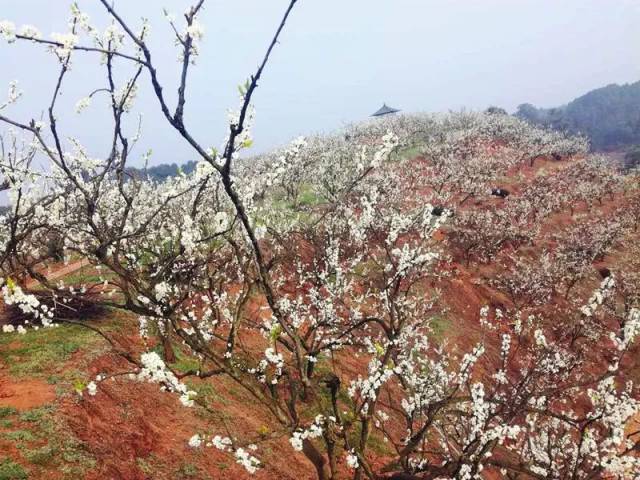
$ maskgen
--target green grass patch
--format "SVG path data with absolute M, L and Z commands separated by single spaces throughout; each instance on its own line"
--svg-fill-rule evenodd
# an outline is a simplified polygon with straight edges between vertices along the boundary
M 5 432 L 1 434 L 2 438 L 11 442 L 16 445 L 20 452 L 24 461 L 33 466 L 32 475 L 41 474 L 43 467 L 49 468 L 53 466 L 57 472 L 63 473 L 64 480 L 75 480 L 85 477 L 87 471 L 95 467 L 96 461 L 86 450 L 83 444 L 75 438 L 64 421 L 57 417 L 55 408 L 51 406 L 46 406 L 29 410 L 19 415 L 16 420 L 20 422 L 20 429 Z M 4 477 L 0 475 L 0 479 L 14 477 Z
M 154 479 L 159 478 L 166 479 L 177 480 L 184 477 L 177 474 L 175 466 L 167 464 L 164 460 L 153 453 L 151 453 L 144 457 L 136 457 L 135 462 L 139 469 L 145 474 L 145 478 Z M 197 478 L 205 478 L 204 476 Z
M 195 465 L 190 463 L 183 463 L 179 468 L 176 473 L 177 473 L 177 478 L 187 479 L 190 478 L 195 478 L 199 476 L 200 472 L 199 468 Z
M 5 459 L 0 459 L 0 480 L 23 480 L 28 479 L 28 475 L 24 468 L 20 465 L 7 458 L 3 458 Z
M 314 190 L 312 186 L 308 185 L 303 185 L 300 190 L 298 194 L 297 201 L 298 205 L 303 206 L 315 206 L 324 203 L 325 199 Z
M 62 364 L 82 348 L 87 348 L 100 340 L 94 332 L 80 326 L 69 325 L 35 330 L 30 330 L 24 335 L 0 335 L 0 359 L 9 366 L 9 372 L 13 375 L 19 377 L 23 376 L 46 377 L 50 376 L 50 372 L 58 372 L 62 370 Z
M 383 267 L 381 266 L 372 259 L 368 259 L 361 262 L 356 265 L 353 270 L 353 274 L 360 277 L 370 278 L 380 276 L 383 272 Z
M 32 442 L 37 440 L 37 437 L 29 430 L 14 430 L 16 431 L 5 432 L 2 434 L 3 438 L 4 438 L 13 442 Z
M 81 268 L 61 278 L 66 285 L 73 285 L 77 286 L 84 285 L 99 284 L 104 282 L 104 280 L 112 280 L 117 276 L 112 272 L 105 268 L 98 272 L 93 265 L 86 265 Z
M 442 341 L 446 336 L 451 327 L 451 322 L 446 318 L 437 316 L 430 319 L 429 325 L 431 329 L 431 338 L 438 341 Z
M 372 452 L 379 456 L 387 456 L 395 454 L 393 447 L 387 442 L 385 442 L 382 436 L 376 433 L 372 433 L 369 437 L 367 443 Z
M 52 406 L 44 406 L 28 410 L 19 416 L 20 421 L 35 423 L 41 424 L 46 418 L 46 416 L 50 416 L 54 410 Z
M 178 349 L 176 349 L 175 352 L 176 358 L 176 362 L 170 365 L 175 369 L 180 372 L 185 372 L 191 370 L 196 370 L 200 369 L 201 365 L 200 361 L 198 359 L 186 354 Z
M 151 465 L 148 460 L 143 458 L 137 457 L 136 459 L 136 463 L 139 468 L 144 474 L 149 475 L 153 472 L 153 469 Z
M 64 462 L 61 469 L 69 480 L 79 478 L 83 478 L 85 473 L 95 467 L 96 463 L 95 459 L 85 450 L 84 445 L 75 438 L 70 436 L 63 436 L 59 433 L 56 437 L 55 444 L 59 446 L 58 450 L 58 454 L 61 462 Z
M 58 453 L 58 449 L 49 445 L 47 445 L 42 447 L 24 451 L 23 454 L 29 463 L 37 465 L 47 465 L 53 462 L 54 458 Z
M 400 148 L 393 153 L 391 157 L 393 162 L 393 159 L 398 160 L 411 160 L 423 154 L 424 149 L 424 145 L 417 145 Z
M 199 360 L 191 355 L 185 349 L 189 347 L 184 348 L 179 345 L 173 345 L 174 354 L 176 358 L 175 362 L 168 364 L 174 369 L 180 372 L 185 372 L 191 370 L 198 370 L 201 368 L 201 364 Z M 153 352 L 157 353 L 160 357 L 164 359 L 164 349 L 162 343 L 159 343 L 152 348 Z
M 14 407 L 8 406 L 0 406 L 0 418 L 4 418 L 17 413 L 17 411 Z
M 194 399 L 197 404 L 205 407 L 209 407 L 214 403 L 225 405 L 228 405 L 230 402 L 216 392 L 212 384 L 207 382 L 205 379 L 201 381 L 187 381 L 186 384 L 189 389 L 196 392 L 198 394 Z

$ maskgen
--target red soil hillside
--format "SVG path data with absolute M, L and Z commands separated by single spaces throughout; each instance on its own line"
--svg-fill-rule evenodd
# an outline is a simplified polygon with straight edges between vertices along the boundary
M 286 435 L 281 432 L 266 411 L 230 379 L 213 377 L 205 380 L 186 380 L 198 394 L 195 408 L 184 408 L 174 394 L 161 391 L 158 385 L 133 381 L 123 374 L 103 383 L 95 396 L 79 395 L 83 382 L 98 375 L 126 373 L 131 368 L 102 338 L 79 326 L 62 326 L 21 335 L 0 335 L 0 465 L 12 465 L 28 473 L 28 478 L 142 480 L 247 478 L 266 479 L 315 479 L 315 471 L 303 455 L 293 451 Z M 433 326 L 435 340 L 456 352 L 465 353 L 483 338 L 488 342 L 490 358 L 499 354 L 499 337 L 491 338 L 480 325 L 479 312 L 484 305 L 507 310 L 514 306 L 509 297 L 489 281 L 504 269 L 499 262 L 482 263 L 473 261 L 468 265 L 449 244 L 456 230 L 446 224 L 438 234 L 439 243 L 450 257 L 440 266 L 448 275 L 431 281 L 431 291 L 441 291 L 439 305 L 444 313 Z M 593 206 L 576 204 L 573 217 L 566 209 L 546 217 L 539 234 L 540 242 L 518 249 L 505 244 L 503 253 L 510 249 L 531 259 L 541 255 L 543 248 L 553 246 L 551 234 L 573 225 L 583 214 L 592 217 L 611 216 L 625 207 L 628 197 L 617 192 L 612 198 L 605 197 Z M 188 446 L 188 439 L 196 433 L 223 434 L 227 431 L 253 439 L 259 445 L 264 466 L 252 477 L 227 454 L 213 448 L 195 449 Z M 538 176 L 572 168 L 572 160 L 557 161 L 539 158 L 532 167 L 526 166 L 512 172 L 500 185 L 511 192 L 510 198 L 502 199 L 485 195 L 470 200 L 456 210 L 456 215 L 465 210 L 480 211 L 512 202 Z M 614 272 L 626 264 L 630 247 L 640 241 L 640 230 L 618 240 L 578 288 L 580 297 L 587 299 L 601 279 L 596 268 L 606 268 Z M 109 312 L 92 322 L 113 335 L 116 345 L 139 354 L 153 345 L 144 345 L 125 314 Z M 100 274 L 82 260 L 50 270 L 49 279 L 66 279 L 77 285 L 84 280 L 77 275 L 88 278 Z M 346 375 L 366 369 L 368 357 L 342 354 L 342 368 Z M 383 465 L 393 456 L 388 444 L 375 437 L 376 464 Z M 551 301 L 537 309 L 549 316 L 567 305 L 560 293 L 554 293 Z M 261 338 L 241 338 L 246 350 L 264 348 Z M 637 349 L 631 357 L 630 378 L 640 380 Z M 257 316 L 262 302 L 247 305 L 247 316 Z M 177 351 L 177 363 L 191 361 Z M 500 478 L 496 472 L 487 474 L 486 478 Z M 343 458 L 338 468 L 348 471 Z M 394 398 L 386 398 L 382 404 L 394 403 Z M 33 288 L 36 282 L 30 281 L 26 285 Z

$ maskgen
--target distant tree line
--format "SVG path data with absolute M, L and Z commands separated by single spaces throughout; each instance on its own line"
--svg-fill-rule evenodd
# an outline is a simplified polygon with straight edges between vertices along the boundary
M 626 167 L 640 165 L 640 81 L 630 84 L 619 85 L 613 84 L 593 90 L 563 106 L 552 108 L 540 108 L 528 103 L 521 104 L 517 108 L 516 116 L 532 123 L 567 132 L 585 134 L 590 138 L 592 149 L 597 151 L 619 149 L 629 149 L 625 161 Z M 137 178 L 146 178 L 161 182 L 182 172 L 187 175 L 195 170 L 196 162 L 190 161 L 182 165 L 176 163 L 159 165 L 143 169 L 131 167 L 127 170 Z M 506 109 L 491 105 L 485 112 L 489 114 L 507 115 Z
M 173 177 L 181 173 L 186 175 L 191 173 L 195 170 L 197 162 L 193 161 L 189 161 L 181 165 L 175 163 L 167 164 L 161 164 L 156 166 L 144 168 L 140 168 L 130 167 L 126 170 L 132 175 L 138 179 L 147 179 L 162 182 L 168 178 Z
M 635 168 L 640 168 L 640 145 L 636 145 L 628 150 L 624 158 L 624 169 L 629 170 Z
M 610 150 L 624 148 L 640 144 L 640 81 L 630 84 L 621 85 L 612 84 L 605 87 L 593 90 L 563 106 L 555 108 L 539 108 L 527 103 L 518 106 L 516 116 L 536 124 L 574 133 L 582 133 L 590 137 L 593 150 Z

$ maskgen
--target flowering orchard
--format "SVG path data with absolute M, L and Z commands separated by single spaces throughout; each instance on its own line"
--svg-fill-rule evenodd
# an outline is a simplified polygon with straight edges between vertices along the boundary
M 188 73 L 203 54 L 202 0 L 177 17 L 167 13 L 182 73 L 177 87 L 163 85 L 147 42 L 151 25 L 130 23 L 106 0 L 100 0 L 110 24 L 102 31 L 74 4 L 66 32 L 45 37 L 34 27 L 0 21 L 0 35 L 10 44 L 24 41 L 49 50 L 60 63 L 44 120 L 13 118 L 10 107 L 23 96 L 17 83 L 10 84 L 8 98 L 0 106 L 0 120 L 5 125 L 0 170 L 10 204 L 0 226 L 0 263 L 4 303 L 22 311 L 21 323 L 2 326 L 6 335 L 68 322 L 92 328 L 131 364 L 127 372 L 106 372 L 88 380 L 84 398 L 99 400 L 102 383 L 124 373 L 135 380 L 156 383 L 179 398 L 183 408 L 195 408 L 196 394 L 184 383 L 193 376 L 213 383 L 226 376 L 271 417 L 273 434 L 246 437 L 213 425 L 185 440 L 192 449 L 220 449 L 251 473 L 268 466 L 261 455 L 270 443 L 285 440 L 306 458 L 318 479 L 360 478 L 632 478 L 640 473 L 638 418 L 640 407 L 635 382 L 634 342 L 640 330 L 637 235 L 639 190 L 634 172 L 624 177 L 603 161 L 588 155 L 586 140 L 543 130 L 501 113 L 461 113 L 399 116 L 351 126 L 333 135 L 297 139 L 285 148 L 257 157 L 239 156 L 251 146 L 252 96 L 297 0 L 291 1 L 257 71 L 240 88 L 239 108 L 229 114 L 229 127 L 219 147 L 206 146 L 192 134 L 186 120 Z M 195 172 L 158 183 L 129 174 L 132 149 L 142 132 L 128 130 L 123 119 L 135 113 L 135 97 L 139 89 L 151 90 L 168 124 L 191 147 L 198 162 Z M 107 86 L 76 102 L 80 113 L 99 95 L 105 95 L 112 122 L 110 150 L 94 155 L 70 132 L 60 131 L 58 99 L 76 55 L 96 56 L 103 68 Z M 452 283 L 465 274 L 501 302 L 488 302 L 474 314 L 481 336 L 459 348 L 436 335 L 437 320 L 451 313 Z M 78 297 L 129 312 L 147 350 L 127 350 L 98 325 L 68 315 Z M 100 280 L 72 286 L 46 277 L 46 266 L 61 259 L 86 259 L 100 272 Z M 614 254 L 631 258 L 617 261 L 600 283 L 594 264 Z M 196 361 L 199 368 L 182 370 L 174 366 L 176 349 Z M 37 295 L 27 287 L 27 279 L 36 280 L 41 289 Z M 376 441 L 384 445 L 384 454 L 371 448 Z

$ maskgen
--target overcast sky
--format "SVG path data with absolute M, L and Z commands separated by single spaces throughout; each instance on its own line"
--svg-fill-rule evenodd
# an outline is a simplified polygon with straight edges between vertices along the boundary
M 558 106 L 591 89 L 613 83 L 640 81 L 640 0 L 299 0 L 256 94 L 255 152 L 288 142 L 294 136 L 338 128 L 345 123 L 366 118 L 384 102 L 406 111 L 438 111 L 463 108 L 481 109 L 496 104 L 512 112 L 518 104 L 528 102 L 541 106 Z M 200 21 L 207 27 L 200 57 L 192 74 L 186 118 L 201 144 L 218 147 L 224 137 L 226 109 L 237 106 L 237 86 L 254 71 L 288 2 L 284 0 L 208 0 Z M 46 107 L 55 83 L 56 61 L 38 45 L 0 43 L 0 86 L 17 78 L 26 97 L 7 113 L 23 121 L 39 116 Z M 64 133 L 78 137 L 98 157 L 105 155 L 107 138 L 102 99 L 79 116 L 73 112 L 75 102 L 106 83 L 98 57 L 79 53 L 66 86 L 60 116 Z M 177 51 L 162 15 L 162 6 L 180 15 L 191 2 L 183 0 L 114 0 L 115 6 L 135 25 L 143 15 L 153 22 L 151 49 L 172 104 L 178 74 Z M 159 109 L 147 88 L 146 78 L 136 109 L 144 115 L 144 136 L 137 154 L 150 147 L 154 152 L 152 163 L 182 162 L 195 157 L 158 114 Z M 37 26 L 45 34 L 65 31 L 68 11 L 65 0 L 0 0 L 0 18 Z M 100 27 L 106 25 L 105 15 L 97 0 L 78 1 Z

